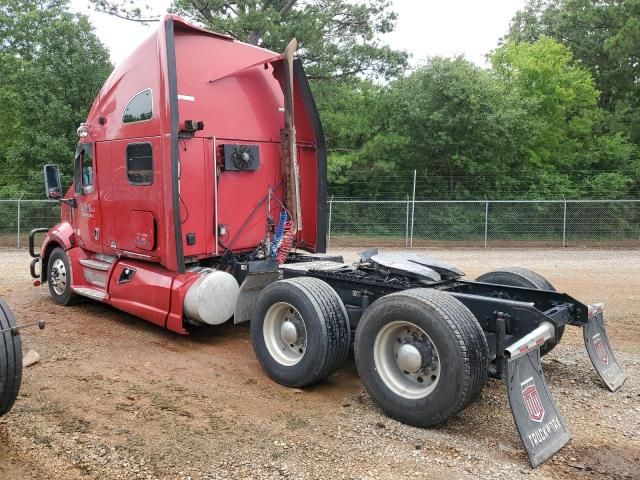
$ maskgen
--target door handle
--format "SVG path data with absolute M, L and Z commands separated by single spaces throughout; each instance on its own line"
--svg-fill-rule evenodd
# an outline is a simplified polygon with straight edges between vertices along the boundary
M 98 241 L 100 237 L 100 233 L 99 228 L 94 228 L 94 240 Z

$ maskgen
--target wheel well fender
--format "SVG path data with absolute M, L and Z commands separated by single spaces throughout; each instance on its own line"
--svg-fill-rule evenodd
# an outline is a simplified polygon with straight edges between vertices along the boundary
M 40 257 L 41 265 L 41 281 L 43 282 L 47 281 L 47 264 L 52 251 L 56 248 L 61 248 L 66 251 L 72 247 L 74 242 L 74 235 L 73 228 L 68 222 L 62 222 L 52 228 L 47 235 L 42 245 Z
M 47 267 L 50 255 L 55 248 L 61 248 L 65 251 L 64 245 L 60 243 L 55 239 L 51 239 L 46 245 L 43 245 L 41 257 L 41 282 L 47 282 L 47 275 L 48 271 Z

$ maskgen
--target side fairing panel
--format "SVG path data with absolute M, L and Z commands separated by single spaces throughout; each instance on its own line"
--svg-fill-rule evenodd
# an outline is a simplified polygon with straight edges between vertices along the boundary
M 298 240 L 301 245 L 314 252 L 318 250 L 317 238 L 318 214 L 317 204 L 318 194 L 316 151 L 314 146 L 308 145 L 302 145 L 298 143 L 298 156 L 300 167 L 301 189 L 302 216 L 304 224 L 302 232 L 300 232 Z
M 253 250 L 266 238 L 267 214 L 277 221 L 284 200 L 279 151 L 280 131 L 284 124 L 283 66 L 281 60 L 271 52 L 252 46 L 184 29 L 176 23 L 176 57 L 178 76 L 178 93 L 179 123 L 182 129 L 186 120 L 202 121 L 205 129 L 197 132 L 194 139 L 180 139 L 181 170 L 185 173 L 193 164 L 184 161 L 200 136 L 216 143 L 216 150 L 209 146 L 211 155 L 216 157 L 217 178 L 213 168 L 209 174 L 218 181 L 216 225 L 223 225 L 226 233 L 220 237 L 219 253 L 229 246 L 234 251 Z M 307 111 L 302 90 L 296 86 L 295 97 L 295 120 L 298 137 L 302 206 L 304 227 L 296 239 L 300 247 L 313 251 L 318 248 L 318 155 L 316 135 Z M 183 174 L 180 180 L 181 202 L 181 221 L 205 225 L 211 217 L 207 210 L 211 204 L 193 192 L 187 184 L 197 182 Z M 248 171 L 233 171 L 224 169 L 223 145 L 253 145 L 259 150 L 259 168 Z M 195 248 L 187 243 L 187 231 L 183 226 L 184 250 L 191 255 L 201 255 L 217 247 L 208 243 Z M 270 205 L 268 200 L 270 188 L 274 190 Z
M 143 262 L 123 260 L 114 265 L 109 284 L 110 304 L 119 309 L 164 327 L 170 307 L 171 289 L 175 273 L 158 266 Z
M 326 231 L 327 213 L 326 209 L 327 191 L 326 179 L 327 175 L 327 165 L 324 134 L 308 82 L 301 62 L 295 61 L 294 66 L 295 79 L 294 102 L 296 106 L 295 113 L 295 120 L 298 138 L 299 156 L 301 175 L 302 212 L 306 222 L 305 227 L 299 238 L 300 243 L 307 246 L 308 250 L 314 252 L 326 252 Z
M 272 59 L 273 53 L 259 48 L 228 40 L 181 30 L 177 24 L 176 29 L 176 52 L 178 79 L 178 95 L 180 124 L 189 119 L 204 121 L 204 130 L 198 135 L 246 141 L 268 141 L 279 142 L 280 130 L 283 124 L 283 113 L 279 110 L 283 104 L 283 95 L 278 82 L 273 75 L 273 66 L 258 62 Z M 245 68 L 258 63 L 254 68 Z
M 221 244 L 234 250 L 252 250 L 266 237 L 267 211 L 269 208 L 271 217 L 277 220 L 281 207 L 277 199 L 282 200 L 282 185 L 275 191 L 269 204 L 268 196 L 269 188 L 275 189 L 281 179 L 279 160 L 279 144 L 268 142 L 251 142 L 259 147 L 260 168 L 255 171 L 225 171 L 220 174 L 218 186 L 218 204 L 219 224 L 224 225 L 229 233 L 220 239 Z M 220 144 L 235 144 L 238 140 L 230 139 L 219 139 Z M 257 206 L 264 200 L 264 204 Z
M 180 185 L 180 216 L 184 246 L 184 253 L 186 257 L 203 255 L 210 255 L 214 253 L 214 205 L 213 166 L 212 159 L 213 143 L 210 139 L 196 138 L 180 142 L 180 166 L 181 170 Z
M 114 70 L 101 89 L 92 107 L 87 119 L 91 141 L 144 137 L 153 134 L 159 134 L 162 129 L 163 117 L 163 99 L 164 95 L 158 49 L 159 36 L 156 32 L 140 44 L 129 57 Z M 135 95 L 146 89 L 151 89 L 152 105 L 152 116 L 147 120 L 128 123 L 122 122 L 126 107 Z

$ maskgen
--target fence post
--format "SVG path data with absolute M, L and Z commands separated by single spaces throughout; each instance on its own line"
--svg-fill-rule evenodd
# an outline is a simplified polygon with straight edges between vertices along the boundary
M 410 247 L 413 247 L 413 234 L 414 230 L 415 210 L 416 185 L 417 170 L 414 170 L 413 180 L 413 184 L 412 207 L 411 217 L 410 238 Z
M 20 232 L 21 204 L 21 199 L 24 194 L 21 194 L 19 198 L 17 200 L 17 248 L 20 248 Z
M 488 220 L 489 206 L 489 202 L 487 198 L 485 201 L 485 214 L 484 235 L 484 247 L 486 250 L 488 243 Z
M 332 209 L 333 197 L 332 195 L 329 201 L 328 224 L 327 239 L 327 250 L 330 246 L 331 233 L 332 213 Z
M 563 242 L 562 244 L 563 248 L 566 247 L 566 233 L 567 213 L 567 201 L 565 196 L 563 195 L 564 202 L 563 223 Z
M 408 194 L 407 193 L 406 210 L 406 219 L 405 240 L 405 248 L 409 248 L 409 228 L 410 206 L 410 198 Z

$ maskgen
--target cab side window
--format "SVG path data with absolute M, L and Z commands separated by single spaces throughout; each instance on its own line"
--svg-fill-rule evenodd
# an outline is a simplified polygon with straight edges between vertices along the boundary
M 94 170 L 92 150 L 92 144 L 82 144 L 77 147 L 75 162 L 75 189 L 77 194 L 87 194 L 93 192 L 94 174 Z
M 93 165 L 91 159 L 86 152 L 81 153 L 82 159 L 81 158 L 82 163 L 82 186 L 84 191 L 88 187 L 93 187 Z
M 123 123 L 132 123 L 150 120 L 153 114 L 153 110 L 152 93 L 151 89 L 146 89 L 134 96 L 127 105 L 124 110 L 122 120 Z
M 153 151 L 151 143 L 132 143 L 127 146 L 126 153 L 126 164 L 128 180 L 133 185 L 151 185 L 153 182 Z

